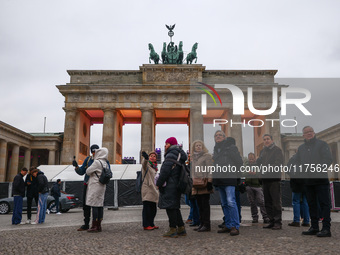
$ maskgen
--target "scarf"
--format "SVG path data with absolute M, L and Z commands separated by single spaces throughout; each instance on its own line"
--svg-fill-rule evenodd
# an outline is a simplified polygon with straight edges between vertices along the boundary
M 157 162 L 158 161 L 154 162 L 151 162 L 149 159 L 149 162 L 152 168 L 155 169 L 156 173 L 158 171 Z

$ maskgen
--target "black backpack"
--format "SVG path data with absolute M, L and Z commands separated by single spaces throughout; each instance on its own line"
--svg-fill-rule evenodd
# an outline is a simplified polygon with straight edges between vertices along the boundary
M 142 184 L 143 184 L 145 177 L 148 171 L 148 167 L 145 173 L 144 177 L 142 177 L 142 171 L 138 171 L 136 172 L 137 176 L 135 185 L 135 189 L 137 193 L 141 193 Z
M 113 175 L 112 176 L 112 172 L 110 168 L 110 165 L 107 161 L 107 165 L 104 169 L 104 167 L 100 160 L 99 161 L 102 166 L 102 172 L 100 176 L 100 177 L 98 176 L 96 172 L 95 173 L 96 175 L 99 179 L 99 182 L 103 184 L 108 184 Z
M 191 194 L 193 182 L 191 177 L 190 176 L 190 172 L 189 168 L 185 163 L 181 163 L 180 161 L 172 159 L 166 159 L 166 161 L 170 161 L 174 163 L 175 163 L 173 167 L 174 169 L 176 165 L 180 166 L 180 172 L 179 181 L 177 185 L 177 190 L 183 194 L 189 195 Z M 178 159 L 180 158 L 181 154 L 179 154 Z

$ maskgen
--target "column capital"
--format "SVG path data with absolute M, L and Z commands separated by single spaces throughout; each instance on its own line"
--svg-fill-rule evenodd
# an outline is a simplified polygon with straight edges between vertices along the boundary
M 71 108 L 67 107 L 63 107 L 63 109 L 66 113 L 71 112 L 76 112 L 77 110 L 77 108 L 75 107 L 69 107 Z

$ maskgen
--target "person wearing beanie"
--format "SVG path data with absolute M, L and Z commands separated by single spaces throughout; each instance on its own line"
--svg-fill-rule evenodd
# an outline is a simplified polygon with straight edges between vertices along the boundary
M 159 193 L 156 187 L 155 182 L 155 177 L 158 171 L 157 162 L 157 155 L 154 151 L 147 154 L 144 150 L 142 153 L 142 178 L 143 182 L 142 184 L 141 193 L 143 205 L 142 217 L 144 230 L 152 230 L 160 228 L 154 224 L 154 219 L 156 215 L 157 211 L 157 205 L 159 197 Z
M 91 166 L 94 160 L 94 158 L 96 151 L 100 147 L 96 144 L 93 144 L 90 148 L 90 150 L 92 154 L 92 157 L 91 155 L 86 158 L 80 168 L 75 160 L 73 161 L 73 165 L 75 168 L 75 172 L 79 175 L 84 175 L 83 195 L 82 197 L 83 207 L 84 223 L 81 227 L 76 230 L 80 231 L 84 231 L 89 229 L 89 225 L 91 216 L 91 207 L 87 205 L 86 204 L 86 194 L 88 186 L 89 177 L 86 173 L 87 168 Z
M 170 230 L 163 235 L 163 237 L 168 237 L 172 238 L 180 236 L 186 236 L 186 232 L 180 209 L 181 192 L 177 190 L 177 185 L 179 181 L 181 170 L 181 166 L 177 165 L 167 159 L 172 159 L 184 164 L 187 159 L 187 155 L 178 145 L 176 137 L 169 137 L 165 142 L 165 150 L 164 161 L 160 170 L 160 174 L 156 184 L 159 190 L 160 194 L 159 203 L 158 205 L 160 209 L 165 209 L 169 219 L 169 224 Z M 166 181 L 165 188 L 163 186 Z

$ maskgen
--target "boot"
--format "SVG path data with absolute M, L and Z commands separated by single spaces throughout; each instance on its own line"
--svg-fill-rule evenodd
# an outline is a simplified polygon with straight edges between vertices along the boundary
M 100 221 L 94 220 L 92 221 L 92 225 L 90 229 L 86 231 L 89 232 L 94 233 L 99 232 L 98 225 L 99 223 L 98 222 Z
M 176 228 L 170 228 L 170 230 L 164 234 L 163 233 L 163 237 L 177 238 L 178 237 L 177 230 Z
M 97 224 L 98 228 L 98 232 L 101 232 L 102 230 L 101 225 L 102 219 L 98 221 L 98 226 Z
M 185 228 L 185 226 L 181 226 L 180 228 L 179 226 L 177 232 L 178 236 L 186 236 L 187 234 Z

